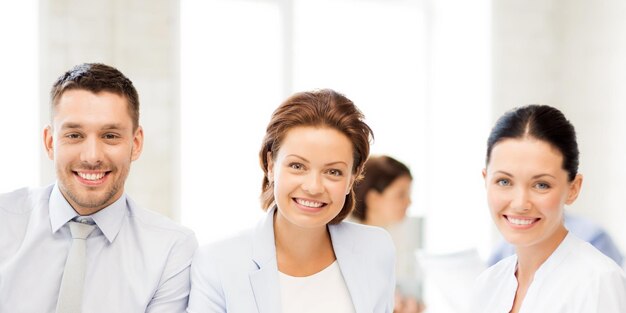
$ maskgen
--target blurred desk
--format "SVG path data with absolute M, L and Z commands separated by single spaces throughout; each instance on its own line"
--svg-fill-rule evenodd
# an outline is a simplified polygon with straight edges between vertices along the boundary
M 428 255 L 421 251 L 417 253 L 416 257 L 421 265 L 425 274 L 424 287 L 424 301 L 427 307 L 427 312 L 436 313 L 462 313 L 468 310 L 471 295 L 475 280 L 478 276 L 486 267 L 484 262 L 479 256 L 476 249 L 471 249 L 448 254 Z

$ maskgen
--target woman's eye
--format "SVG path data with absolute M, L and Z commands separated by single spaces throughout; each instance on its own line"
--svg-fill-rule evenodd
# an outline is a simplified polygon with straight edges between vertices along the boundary
M 299 163 L 293 163 L 289 164 L 289 167 L 296 170 L 301 170 L 303 169 L 303 165 Z
M 331 169 L 327 171 L 329 172 L 328 173 L 333 176 L 342 176 L 342 171 L 335 169 Z
M 508 179 L 500 179 L 496 181 L 497 184 L 501 186 L 510 186 L 511 183 L 510 182 Z
M 543 190 L 551 188 L 549 187 L 551 186 L 545 183 L 538 183 L 534 186 L 538 189 L 542 189 Z

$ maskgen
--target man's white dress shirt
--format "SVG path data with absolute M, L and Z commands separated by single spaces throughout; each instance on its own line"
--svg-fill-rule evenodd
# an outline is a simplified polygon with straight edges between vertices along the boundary
M 184 312 L 187 304 L 190 285 L 189 280 L 189 266 L 198 243 L 193 232 L 160 215 L 139 207 L 125 194 L 114 203 L 90 216 L 98 227 L 86 238 L 86 264 L 82 308 L 82 312 Z M 30 189 L 24 188 L 0 196 L 0 312 L 54 312 L 57 301 L 65 263 L 72 242 L 68 222 L 78 215 L 64 198 L 55 184 L 44 188 Z

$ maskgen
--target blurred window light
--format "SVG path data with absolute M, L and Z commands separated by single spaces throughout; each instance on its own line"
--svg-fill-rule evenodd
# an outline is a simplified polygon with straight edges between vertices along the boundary
M 182 99 L 181 184 L 181 221 L 196 231 L 201 242 L 210 242 L 249 226 L 262 215 L 258 198 L 262 174 L 258 164 L 258 149 L 272 111 L 292 92 L 320 88 L 332 88 L 351 98 L 364 113 L 375 134 L 372 153 L 392 155 L 410 166 L 414 176 L 412 215 L 425 216 L 425 247 L 436 252 L 456 251 L 475 247 L 485 242 L 489 227 L 480 171 L 484 165 L 484 145 L 490 121 L 490 6 L 487 0 L 468 3 L 458 0 L 425 1 L 341 0 L 240 0 L 236 1 L 215 0 L 211 1 L 181 1 L 181 95 Z
M 258 164 L 258 151 L 267 121 L 272 111 L 282 98 L 280 11 L 278 6 L 270 1 L 244 1 L 215 0 L 211 1 L 181 1 L 181 8 L 181 222 L 195 231 L 201 243 L 216 240 L 253 224 L 262 213 L 258 196 L 263 175 Z
M 42 148 L 39 108 L 38 87 L 39 82 L 38 61 L 38 0 L 26 0 L 3 3 L 3 8 L 0 12 L 0 37 L 4 41 L 0 53 L 0 68 L 3 72 L 0 76 L 0 92 L 3 98 L 0 107 L 0 136 L 2 143 L 2 151 L 0 155 L 0 193 L 9 191 L 26 186 L 34 186 L 39 184 L 39 154 Z

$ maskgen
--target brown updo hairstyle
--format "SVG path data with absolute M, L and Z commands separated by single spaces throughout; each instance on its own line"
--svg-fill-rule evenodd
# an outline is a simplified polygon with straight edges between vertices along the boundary
M 296 93 L 284 101 L 273 113 L 265 134 L 259 154 L 260 165 L 264 173 L 261 196 L 262 208 L 267 211 L 275 202 L 273 191 L 273 185 L 268 178 L 268 152 L 271 152 L 272 158 L 277 156 L 283 140 L 290 129 L 300 126 L 326 127 L 334 129 L 346 135 L 353 144 L 353 164 L 352 173 L 355 177 L 355 183 L 360 179 L 364 164 L 369 154 L 370 141 L 374 137 L 371 129 L 364 121 L 364 116 L 354 103 L 343 95 L 331 89 L 323 89 L 314 91 Z M 353 210 L 355 202 L 354 185 L 353 185 L 341 211 L 329 224 L 336 224 L 342 221 Z

